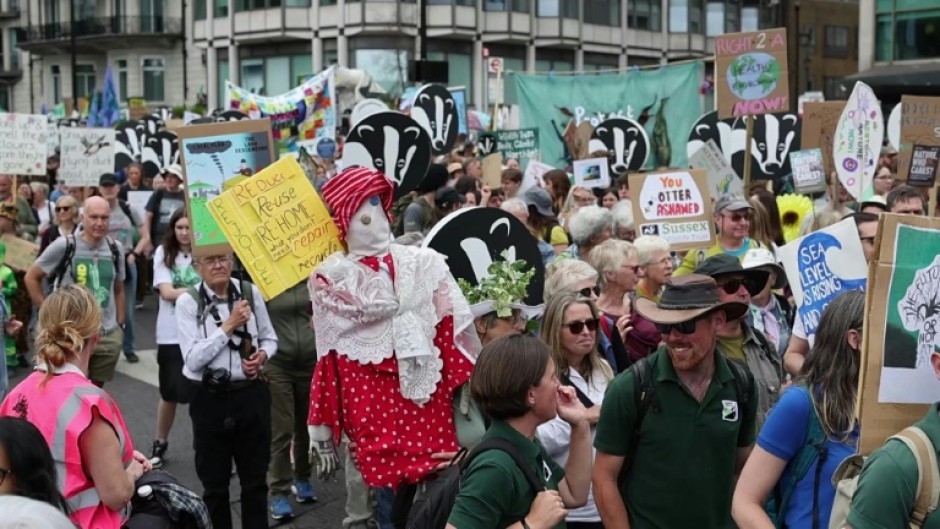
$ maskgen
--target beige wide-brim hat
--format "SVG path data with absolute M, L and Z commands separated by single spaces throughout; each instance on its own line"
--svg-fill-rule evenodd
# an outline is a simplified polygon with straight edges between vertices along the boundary
M 636 300 L 636 309 L 640 315 L 654 323 L 665 324 L 676 324 L 696 319 L 709 313 L 721 310 L 725 312 L 727 321 L 739 319 L 748 312 L 748 305 L 739 301 L 721 302 L 718 296 L 717 283 L 710 277 L 698 274 L 690 274 L 671 279 L 665 286 L 663 293 L 658 303 L 648 299 L 640 298 Z

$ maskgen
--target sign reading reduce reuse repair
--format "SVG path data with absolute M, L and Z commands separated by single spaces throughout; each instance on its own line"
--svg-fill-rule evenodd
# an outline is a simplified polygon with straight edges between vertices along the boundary
M 209 211 L 225 234 L 227 239 L 265 298 L 269 300 L 303 280 L 327 257 L 343 248 L 338 231 L 322 200 L 311 185 L 296 158 L 286 157 L 237 184 L 207 203 Z
M 756 32 L 728 34 L 716 38 L 716 62 L 715 75 L 717 88 L 718 112 L 721 119 L 750 115 L 785 112 L 790 110 L 786 28 L 780 28 Z
M 633 200 L 633 211 L 638 234 L 659 236 L 669 242 L 671 250 L 678 251 L 711 246 L 715 243 L 715 234 L 713 229 L 712 206 L 706 171 L 694 169 L 687 171 L 681 171 L 646 174 L 635 174 L 630 176 L 630 190 L 639 190 L 638 199 Z

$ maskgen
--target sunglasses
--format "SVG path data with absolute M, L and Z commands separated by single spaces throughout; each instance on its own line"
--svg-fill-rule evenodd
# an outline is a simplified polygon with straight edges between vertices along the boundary
M 579 293 L 584 297 L 590 298 L 592 291 L 595 295 L 599 296 L 601 292 L 600 286 L 595 286 L 593 287 L 587 287 L 580 290 Z
M 70 211 L 72 209 L 71 206 L 56 206 L 55 209 L 56 212 Z
M 599 320 L 597 319 L 589 319 L 591 320 L 577 321 L 562 324 L 563 327 L 567 327 L 571 333 L 576 335 L 582 333 L 585 327 L 587 327 L 588 331 L 592 333 L 597 331 Z
M 656 323 L 655 325 L 658 332 L 664 335 L 671 334 L 674 329 L 681 334 L 686 335 L 693 334 L 695 331 L 697 326 L 697 322 L 703 318 L 701 317 L 684 322 L 671 324 L 666 324 Z
M 744 279 L 733 279 L 723 282 L 718 285 L 726 294 L 731 295 L 736 294 L 742 285 L 743 285 L 748 292 L 752 294 L 760 291 L 763 287 L 762 285 L 758 285 L 754 280 L 750 278 Z
M 729 215 L 725 215 L 725 217 L 735 223 L 745 221 L 750 221 L 750 213 L 734 213 Z

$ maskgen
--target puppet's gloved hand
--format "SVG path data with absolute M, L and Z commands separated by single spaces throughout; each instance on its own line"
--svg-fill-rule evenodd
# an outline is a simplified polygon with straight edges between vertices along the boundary
M 332 430 L 329 426 L 315 425 L 309 425 L 308 430 L 310 441 L 310 449 L 311 453 L 315 453 L 317 458 L 317 471 L 318 477 L 322 480 L 330 480 L 335 474 L 338 467 L 338 457 L 332 437 Z

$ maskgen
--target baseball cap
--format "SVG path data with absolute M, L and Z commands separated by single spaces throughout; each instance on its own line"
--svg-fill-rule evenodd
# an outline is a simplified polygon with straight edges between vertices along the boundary
M 554 217 L 555 213 L 552 209 L 552 200 L 549 194 L 545 189 L 538 187 L 530 187 L 523 193 L 522 200 L 529 206 L 533 206 L 540 215 L 547 217 Z
M 106 186 L 117 185 L 118 183 L 116 175 L 109 173 L 104 173 L 99 178 L 99 186 Z
M 734 195 L 726 194 L 720 197 L 716 203 L 714 212 L 717 214 L 725 210 L 732 211 L 737 211 L 745 209 L 753 209 L 753 207 L 742 197 Z
M 455 189 L 449 187 L 445 187 L 438 190 L 435 197 L 435 203 L 438 208 L 443 209 L 450 209 L 455 204 L 462 204 L 466 202 L 466 197 L 457 192 Z

